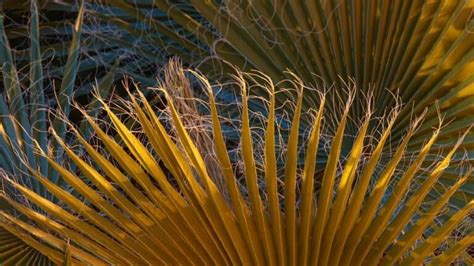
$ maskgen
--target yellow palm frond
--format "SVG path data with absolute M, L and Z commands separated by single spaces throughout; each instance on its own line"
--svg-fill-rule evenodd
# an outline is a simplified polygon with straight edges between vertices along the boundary
M 203 154 L 183 122 L 182 115 L 168 92 L 172 87 L 160 88 L 174 129 L 172 133 L 142 94 L 131 95 L 128 104 L 146 139 L 129 129 L 110 105 L 99 99 L 116 135 L 112 138 L 100 123 L 83 113 L 100 141 L 100 148 L 89 144 L 76 129 L 72 129 L 88 155 L 78 154 L 53 131 L 53 135 L 77 168 L 75 172 L 43 153 L 49 163 L 74 190 L 74 195 L 55 184 L 35 169 L 30 169 L 38 180 L 61 203 L 53 203 L 11 178 L 5 177 L 29 202 L 44 210 L 48 217 L 19 203 L 2 192 L 1 197 L 19 213 L 23 214 L 22 218 L 0 211 L 0 226 L 32 245 L 56 262 L 65 261 L 71 263 L 152 265 L 173 264 L 316 265 L 369 265 L 402 263 L 411 265 L 429 261 L 447 263 L 462 255 L 472 239 L 472 230 L 457 238 L 439 257 L 433 252 L 449 238 L 453 230 L 461 227 L 474 207 L 472 199 L 440 225 L 435 219 L 462 184 L 472 175 L 472 169 L 463 172 L 452 186 L 446 189 L 436 203 L 430 203 L 426 198 L 452 160 L 470 129 L 463 134 L 443 159 L 435 161 L 432 167 L 421 167 L 439 136 L 439 130 L 434 130 L 430 138 L 423 140 L 423 147 L 416 153 L 410 153 L 407 147 L 423 124 L 421 118 L 416 118 L 399 142 L 386 153 L 385 148 L 400 110 L 392 110 L 383 124 L 368 108 L 346 158 L 340 153 L 353 101 L 351 92 L 338 119 L 336 132 L 330 138 L 327 162 L 322 170 L 317 163 L 322 138 L 327 139 L 325 114 L 328 110 L 325 96 L 321 93 L 317 110 L 306 110 L 302 106 L 305 90 L 301 80 L 291 80 L 298 94 L 288 138 L 284 147 L 284 165 L 277 163 L 276 127 L 278 114 L 275 98 L 276 87 L 264 75 L 240 73 L 234 77 L 242 92 L 240 147 L 241 167 L 230 158 L 213 89 L 204 76 L 192 72 L 209 94 L 209 108 L 215 154 Z M 269 81 L 262 85 L 269 93 L 263 144 L 254 139 L 247 83 L 248 75 Z M 300 135 L 300 119 L 305 111 L 313 112 L 313 124 L 306 139 Z M 374 145 L 369 145 L 371 123 L 377 123 L 384 128 Z M 210 171 L 205 156 L 215 156 L 220 172 Z M 221 180 L 225 187 L 219 187 L 216 180 Z M 304 163 L 298 162 L 304 153 Z M 410 187 L 410 183 L 417 183 L 417 187 Z

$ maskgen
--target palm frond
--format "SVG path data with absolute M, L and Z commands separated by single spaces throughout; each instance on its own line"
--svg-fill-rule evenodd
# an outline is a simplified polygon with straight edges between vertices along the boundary
M 165 85 L 158 91 L 164 98 L 174 130 L 170 131 L 142 93 L 130 96 L 129 106 L 146 139 L 141 138 L 127 127 L 111 105 L 98 98 L 116 134 L 113 138 L 99 122 L 83 111 L 83 115 L 93 129 L 108 157 L 86 140 L 76 128 L 70 128 L 96 165 L 91 165 L 84 155 L 76 152 L 54 131 L 53 135 L 80 172 L 72 171 L 43 151 L 39 151 L 68 184 L 82 196 L 76 197 L 52 182 L 35 169 L 29 169 L 47 190 L 61 200 L 64 206 L 50 201 L 11 178 L 5 177 L 30 203 L 44 210 L 47 216 L 18 203 L 3 192 L 1 197 L 27 218 L 27 222 L 1 211 L 0 227 L 15 228 L 11 232 L 21 239 L 33 239 L 54 250 L 50 256 L 55 261 L 63 261 L 66 247 L 73 263 L 106 264 L 191 264 L 195 263 L 234 264 L 375 265 L 380 262 L 409 264 L 436 261 L 450 262 L 463 252 L 472 236 L 472 227 L 458 237 L 442 255 L 436 257 L 435 250 L 448 239 L 455 228 L 462 228 L 474 206 L 472 199 L 441 225 L 435 220 L 453 194 L 472 174 L 472 168 L 465 169 L 434 204 L 426 198 L 449 165 L 470 129 L 461 135 L 446 157 L 438 161 L 430 168 L 420 168 L 439 136 L 438 129 L 426 140 L 420 153 L 410 155 L 407 145 L 423 125 L 420 117 L 412 122 L 399 143 L 391 148 L 395 152 L 386 154 L 384 148 L 401 111 L 392 109 L 376 146 L 369 146 L 369 124 L 382 123 L 373 116 L 374 110 L 366 110 L 361 126 L 347 158 L 341 155 L 342 140 L 347 131 L 347 122 L 351 117 L 350 108 L 354 103 L 350 101 L 344 102 L 344 111 L 337 120 L 337 131 L 330 138 L 327 163 L 322 170 L 317 164 L 320 139 L 327 138 L 328 126 L 323 118 L 328 110 L 326 96 L 321 94 L 308 139 L 303 141 L 305 165 L 299 164 L 299 121 L 304 110 L 303 99 L 306 91 L 301 80 L 292 80 L 298 95 L 289 136 L 284 148 L 286 157 L 283 167 L 276 164 L 275 119 L 277 112 L 275 91 L 281 89 L 269 83 L 262 85 L 270 95 L 263 144 L 252 138 L 253 129 L 248 102 L 248 76 L 269 80 L 260 74 L 240 73 L 234 77 L 242 92 L 240 148 L 243 172 L 230 160 L 214 90 L 207 79 L 192 71 L 209 94 L 209 106 L 215 154 L 202 154 L 182 120 L 176 101 L 167 91 L 174 89 Z M 220 166 L 219 176 L 212 176 L 204 156 L 215 156 Z M 402 157 L 413 156 L 408 166 L 401 165 Z M 322 174 L 321 189 L 315 189 L 315 181 Z M 226 188 L 219 188 L 215 179 L 223 180 Z M 406 186 L 416 177 L 417 187 Z M 264 161 L 259 160 L 260 145 Z M 389 186 L 396 186 L 397 190 L 389 190 Z
M 4 82 L 0 96 L 0 151 L 1 157 L 0 168 L 10 175 L 21 179 L 22 183 L 33 189 L 45 197 L 47 193 L 42 186 L 29 174 L 26 165 L 40 170 L 43 175 L 47 176 L 55 183 L 59 182 L 57 173 L 50 169 L 46 159 L 41 156 L 34 155 L 34 142 L 38 143 L 45 152 L 54 152 L 59 160 L 62 156 L 57 143 L 50 138 L 47 129 L 50 124 L 54 124 L 55 128 L 64 140 L 66 132 L 66 124 L 61 117 L 48 117 L 50 110 L 55 109 L 60 110 L 65 116 L 69 118 L 71 96 L 74 90 L 78 63 L 82 19 L 82 15 L 77 17 L 74 32 L 74 41 L 71 45 L 68 52 L 69 58 L 67 63 L 64 67 L 64 74 L 57 93 L 59 101 L 56 106 L 48 103 L 47 91 L 44 86 L 45 82 L 44 72 L 48 69 L 42 65 L 44 60 L 41 53 L 39 33 L 39 18 L 37 1 L 31 1 L 30 37 L 31 41 L 30 49 L 29 80 L 25 82 L 18 77 L 18 68 L 13 59 L 12 53 L 3 24 L 3 12 L 0 18 L 1 50 L 0 62 L 3 66 L 2 71 L 2 77 Z M 108 97 L 116 67 L 113 67 L 105 76 L 99 84 L 101 96 Z M 91 102 L 89 108 L 90 115 L 97 116 L 97 103 Z M 89 127 L 85 123 L 81 127 L 82 132 L 88 131 Z M 50 119 L 54 121 L 50 123 Z

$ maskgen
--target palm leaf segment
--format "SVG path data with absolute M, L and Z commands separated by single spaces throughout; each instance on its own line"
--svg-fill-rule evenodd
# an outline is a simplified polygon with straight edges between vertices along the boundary
M 162 40 L 164 35 L 171 40 L 160 49 L 169 49 L 169 54 L 176 54 L 189 63 L 199 62 L 201 69 L 210 71 L 218 69 L 214 64 L 220 59 L 247 71 L 256 69 L 268 75 L 274 80 L 292 77 L 284 72 L 289 69 L 309 85 L 342 85 L 341 78 L 353 77 L 361 91 L 373 86 L 377 101 L 386 105 L 394 104 L 393 97 L 385 97 L 387 93 L 399 90 L 403 103 L 415 104 L 414 110 L 419 114 L 436 100 L 440 102 L 441 109 L 450 117 L 466 118 L 464 114 L 472 110 L 472 91 L 473 44 L 471 15 L 474 2 L 470 0 L 460 1 L 314 1 L 240 1 L 215 1 L 193 0 L 186 3 L 182 1 L 136 1 L 108 0 L 101 10 L 121 10 L 120 17 L 111 13 L 104 18 L 113 23 L 121 23 L 127 26 L 130 32 L 137 31 L 153 40 Z M 412 110 L 411 106 L 402 111 L 403 117 L 393 130 L 403 130 L 409 124 L 408 115 Z M 315 107 L 317 96 L 308 94 L 303 101 L 303 105 Z M 152 16 L 155 9 L 165 12 L 166 18 Z M 429 109 L 429 117 L 437 121 L 435 107 Z M 284 96 L 278 96 L 276 102 L 285 101 Z M 96 6 L 90 4 L 91 13 L 95 12 Z M 147 22 L 147 26 L 136 23 Z M 163 35 L 152 35 L 157 32 Z M 223 63 L 223 69 L 228 70 Z
M 173 138 L 143 95 L 131 96 L 132 111 L 151 146 L 147 147 L 125 125 L 108 104 L 101 103 L 119 137 L 113 139 L 84 111 L 84 116 L 102 142 L 109 159 L 87 142 L 76 129 L 72 129 L 96 166 L 91 165 L 62 141 L 57 134 L 53 134 L 80 171 L 79 176 L 43 153 L 50 165 L 81 195 L 79 199 L 56 185 L 36 170 L 31 171 L 43 185 L 65 205 L 57 205 L 12 179 L 7 180 L 32 203 L 51 215 L 51 219 L 2 194 L 4 199 L 27 219 L 17 218 L 5 212 L 0 213 L 0 225 L 58 263 L 64 260 L 64 251 L 68 249 L 72 263 L 86 262 L 95 265 L 110 264 L 187 264 L 202 263 L 223 264 L 358 265 L 396 264 L 415 265 L 425 262 L 446 264 L 459 257 L 473 240 L 472 230 L 449 244 L 441 255 L 432 258 L 434 250 L 447 240 L 454 228 L 460 228 L 474 205 L 474 201 L 469 202 L 442 224 L 436 225 L 435 219 L 452 195 L 471 175 L 472 169 L 466 172 L 433 203 L 426 202 L 426 196 L 433 188 L 463 141 L 463 135 L 445 157 L 428 170 L 419 168 L 439 136 L 438 129 L 425 141 L 420 151 L 406 167 L 398 167 L 409 142 L 419 127 L 421 119 L 415 119 L 378 174 L 376 168 L 398 115 L 398 110 L 392 111 L 378 140 L 365 161 L 361 160 L 369 134 L 369 124 L 374 122 L 370 111 L 366 113 L 347 160 L 340 162 L 341 147 L 347 124 L 351 102 L 347 103 L 332 139 L 326 166 L 317 170 L 318 145 L 325 129 L 324 115 L 327 103 L 323 95 L 313 118 L 314 122 L 305 147 L 305 165 L 298 168 L 299 121 L 303 111 L 303 89 L 297 81 L 298 98 L 286 150 L 284 169 L 277 169 L 275 130 L 276 105 L 275 88 L 270 82 L 263 85 L 270 92 L 261 163 L 254 158 L 257 144 L 252 138 L 246 81 L 242 74 L 236 77 L 242 92 L 241 155 L 245 180 L 240 182 L 227 150 L 212 88 L 204 77 L 194 74 L 208 91 L 215 154 L 221 171 L 218 176 L 210 176 L 206 162 L 185 126 L 172 98 L 163 90 L 175 130 Z M 323 173 L 321 189 L 316 192 L 314 176 L 318 170 Z M 411 192 L 410 183 L 416 179 L 419 185 Z M 225 188 L 219 189 L 215 179 L 223 180 Z M 393 193 L 386 192 L 391 184 L 396 187 Z M 422 205 L 429 205 L 427 211 L 423 211 Z M 94 188 L 83 181 L 88 179 Z

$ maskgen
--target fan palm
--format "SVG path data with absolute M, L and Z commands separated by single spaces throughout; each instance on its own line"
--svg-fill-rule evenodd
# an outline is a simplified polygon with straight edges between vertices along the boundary
M 293 112 L 290 134 L 284 149 L 285 164 L 281 170 L 277 163 L 276 121 L 279 114 L 276 108 L 276 88 L 268 77 L 256 74 L 240 74 L 234 77 L 242 93 L 240 146 L 239 150 L 243 171 L 230 160 L 213 89 L 206 78 L 193 72 L 208 92 L 210 118 L 215 154 L 202 154 L 182 120 L 183 114 L 177 111 L 175 99 L 167 92 L 176 88 L 165 85 L 158 91 L 163 95 L 174 130 L 168 130 L 163 121 L 165 114 L 159 116 L 142 93 L 130 96 L 131 114 L 140 126 L 144 139 L 129 129 L 115 112 L 113 107 L 98 98 L 108 118 L 116 136 L 109 135 L 100 123 L 83 111 L 84 116 L 101 142 L 101 147 L 93 147 L 75 127 L 70 127 L 88 154 L 77 154 L 53 129 L 52 134 L 78 169 L 79 173 L 70 170 L 40 149 L 41 153 L 48 162 L 82 197 L 77 197 L 62 189 L 33 167 L 30 171 L 62 204 L 52 202 L 10 177 L 5 177 L 30 203 L 44 210 L 48 215 L 35 211 L 3 193 L 2 197 L 26 219 L 17 218 L 6 212 L 0 213 L 2 227 L 39 250 L 56 263 L 64 262 L 66 249 L 71 263 L 106 264 L 244 264 L 359 265 L 396 264 L 415 265 L 425 262 L 446 264 L 454 260 L 473 242 L 472 228 L 464 224 L 474 206 L 472 199 L 441 225 L 434 221 L 449 200 L 472 173 L 472 168 L 465 169 L 454 184 L 446 188 L 435 203 L 426 198 L 448 166 L 469 130 L 464 133 L 443 158 L 426 170 L 421 167 L 429 152 L 439 139 L 441 125 L 433 131 L 407 165 L 399 164 L 408 153 L 407 146 L 422 123 L 421 116 L 414 120 L 392 152 L 387 153 L 386 148 L 400 111 L 394 108 L 382 121 L 373 116 L 374 110 L 366 109 L 348 157 L 341 161 L 341 148 L 350 115 L 353 93 L 349 93 L 349 99 L 338 118 L 336 133 L 328 138 L 325 114 L 328 110 L 325 96 L 320 94 L 320 105 L 312 112 L 313 122 L 308 136 L 304 140 L 304 166 L 297 163 L 301 140 L 299 129 L 303 110 L 304 86 L 299 80 L 293 80 L 298 98 Z M 268 94 L 268 109 L 262 143 L 253 138 L 248 99 L 247 75 L 254 81 L 263 80 L 260 84 Z M 316 169 L 321 139 L 330 138 L 327 162 L 323 169 Z M 452 230 L 466 231 L 447 246 L 439 256 L 434 257 L 434 251 L 451 236 Z M 205 156 L 215 156 L 221 171 L 216 176 L 211 176 Z M 370 135 L 369 126 L 377 122 L 384 128 L 378 137 Z M 315 189 L 315 175 L 323 175 L 319 190 Z M 222 180 L 226 188 L 219 188 L 214 180 Z M 375 137 L 377 141 L 370 145 L 370 139 Z M 89 164 L 90 157 L 95 164 Z

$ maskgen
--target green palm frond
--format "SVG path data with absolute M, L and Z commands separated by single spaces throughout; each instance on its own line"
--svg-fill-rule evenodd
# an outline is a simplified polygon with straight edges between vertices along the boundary
M 5 29 L 3 21 L 10 14 L 0 13 L 0 63 L 2 67 L 1 79 L 4 83 L 0 87 L 0 171 L 16 179 L 24 185 L 42 196 L 56 202 L 57 198 L 50 194 L 28 171 L 28 167 L 32 167 L 38 170 L 56 184 L 61 184 L 58 173 L 49 167 L 47 160 L 41 156 L 34 154 L 34 141 L 46 152 L 55 152 L 58 160 L 65 159 L 56 146 L 57 142 L 47 133 L 48 127 L 54 124 L 61 135 L 65 136 L 66 128 L 63 120 L 48 117 L 50 110 L 55 109 L 68 113 L 70 103 L 68 99 L 71 97 L 78 70 L 80 34 L 80 26 L 82 22 L 82 14 L 76 20 L 76 26 L 73 31 L 73 41 L 65 55 L 67 63 L 63 65 L 60 86 L 56 93 L 60 101 L 59 105 L 51 104 L 48 94 L 54 89 L 48 72 L 50 66 L 43 66 L 47 56 L 41 46 L 40 36 L 41 28 L 37 1 L 31 1 L 27 6 L 29 10 L 29 41 L 28 58 L 24 59 L 15 54 L 16 49 L 11 49 L 9 42 L 14 40 L 7 38 L 8 33 Z M 32 238 L 19 239 L 13 234 L 8 234 L 3 230 L 0 242 L 1 249 L 0 262 L 8 265 L 12 263 L 25 264 L 31 263 L 40 265 L 53 263 L 39 252 L 48 253 L 51 249 L 41 246 Z M 113 78 L 115 67 L 102 79 L 99 86 L 103 97 L 107 97 Z M 16 191 L 2 179 L 0 182 L 2 186 L 2 192 L 15 198 Z M 89 106 L 89 113 L 95 117 L 97 111 L 97 103 L 92 102 Z M 11 206 L 0 200 L 0 207 L 2 211 L 11 210 Z M 89 129 L 86 123 L 82 123 L 81 130 L 86 133 Z M 28 72 L 26 79 L 21 75 L 25 68 Z M 26 60 L 29 64 L 25 67 L 22 61 Z M 54 123 L 49 121 L 55 119 Z
M 454 1 L 334 1 L 244 1 L 238 4 L 234 1 L 111 0 L 107 1 L 87 1 L 86 21 L 84 27 L 87 38 L 103 45 L 95 48 L 97 55 L 87 56 L 95 59 L 96 66 L 111 64 L 115 60 L 98 58 L 104 54 L 127 55 L 122 71 L 149 86 L 155 85 L 151 78 L 167 55 L 179 55 L 186 63 L 198 65 L 210 76 L 214 71 L 225 70 L 224 74 L 229 71 L 228 62 L 244 70 L 257 69 L 277 80 L 290 77 L 285 71 L 289 69 L 300 77 L 309 85 L 316 86 L 336 84 L 339 88 L 349 78 L 354 78 L 361 91 L 374 90 L 377 105 L 395 105 L 394 97 L 385 97 L 398 90 L 403 102 L 409 104 L 394 130 L 407 127 L 411 111 L 421 115 L 424 108 L 431 106 L 428 117 L 436 124 L 437 116 L 433 103 L 438 99 L 441 109 L 448 119 L 462 120 L 472 109 L 472 82 L 473 46 L 471 13 L 474 4 L 472 0 Z M 75 1 L 64 1 L 60 4 L 46 0 L 45 9 L 58 10 L 65 9 L 76 10 Z M 309 94 L 304 98 L 304 105 L 317 106 L 317 96 Z M 361 113 L 362 106 L 356 104 L 354 112 Z M 276 102 L 284 101 L 285 97 L 281 93 Z M 464 121 L 458 123 L 465 126 L 473 122 L 467 118 L 469 123 Z M 7 1 L 6 8 L 16 5 Z M 471 145 L 471 136 L 465 146 Z M 452 125 L 452 131 L 460 126 Z M 443 132 L 444 137 L 449 138 L 449 134 Z
M 170 48 L 169 54 L 176 54 L 189 63 L 209 57 L 217 57 L 245 70 L 257 69 L 269 75 L 275 80 L 280 80 L 288 67 L 308 84 L 318 85 L 335 83 L 341 85 L 340 77 L 354 77 L 360 89 L 367 90 L 369 86 L 375 87 L 377 99 L 386 95 L 386 88 L 393 92 L 400 89 L 403 102 L 415 101 L 418 112 L 432 104 L 434 99 L 440 99 L 449 92 L 463 98 L 472 95 L 468 80 L 472 79 L 472 21 L 469 16 L 473 7 L 472 1 L 445 2 L 441 1 L 365 1 L 330 1 L 305 3 L 301 1 L 243 1 L 240 5 L 230 1 L 207 1 L 197 0 L 186 3 L 179 1 L 133 1 L 115 0 L 106 2 L 102 10 L 118 10 L 121 15 L 109 14 L 105 17 L 113 23 L 120 20 L 128 21 L 130 32 L 132 28 L 143 36 L 158 40 L 169 38 L 159 49 Z M 168 16 L 167 20 L 162 17 L 152 17 L 151 12 L 157 9 Z M 309 104 L 317 96 L 307 95 L 304 103 Z M 182 51 L 174 51 L 173 41 L 179 45 Z M 91 4 L 90 9 L 93 14 L 97 7 Z M 389 102 L 393 99 L 384 97 L 383 101 Z M 148 27 L 141 24 L 147 22 Z
M 473 1 L 363 1 L 311 1 L 307 3 L 300 1 L 244 1 L 238 4 L 232 1 L 207 1 L 195 0 L 183 5 L 166 1 L 130 1 L 116 0 L 107 2 L 107 7 L 119 9 L 135 17 L 130 21 L 147 21 L 151 25 L 161 25 L 150 29 L 144 29 L 142 34 L 158 31 L 181 45 L 183 52 L 169 50 L 169 54 L 177 54 L 190 64 L 199 59 L 217 58 L 245 70 L 258 69 L 275 80 L 292 77 L 284 71 L 289 69 L 303 79 L 306 84 L 314 86 L 331 85 L 342 86 L 349 76 L 354 79 L 360 91 L 374 90 L 376 105 L 387 106 L 396 104 L 394 98 L 386 96 L 399 91 L 402 102 L 407 104 L 394 130 L 399 136 L 409 123 L 410 114 L 420 115 L 428 106 L 426 129 L 437 122 L 438 116 L 434 104 L 437 100 L 446 120 L 456 120 L 439 136 L 447 142 L 452 140 L 450 132 L 457 132 L 473 123 L 472 116 L 466 115 L 472 112 L 474 98 L 472 83 L 473 49 L 472 22 L 469 18 L 473 7 Z M 159 19 L 147 15 L 152 8 L 162 9 L 175 24 L 167 25 Z M 308 92 L 303 101 L 303 106 L 317 107 L 317 96 Z M 362 106 L 357 102 L 353 107 L 354 114 L 362 114 Z M 283 93 L 276 98 L 278 104 L 288 99 Z M 463 146 L 471 147 L 472 134 Z M 217 68 L 202 63 L 203 70 Z M 358 128 L 352 124 L 349 129 L 355 134 Z M 423 139 L 428 129 L 417 134 Z M 336 104 L 329 101 L 328 106 Z
M 454 184 L 445 189 L 434 204 L 426 196 L 433 190 L 447 167 L 457 163 L 452 160 L 469 131 L 462 134 L 444 158 L 436 160 L 430 168 L 421 167 L 442 134 L 436 129 L 424 141 L 418 153 L 410 155 L 408 145 L 423 125 L 421 117 L 416 118 L 405 131 L 400 142 L 391 147 L 391 154 L 385 151 L 401 110 L 394 109 L 381 123 L 370 108 L 365 111 L 359 129 L 346 159 L 340 153 L 351 115 L 352 93 L 338 117 L 336 132 L 330 136 L 327 124 L 328 100 L 321 93 L 317 110 L 308 110 L 303 105 L 304 96 L 309 92 L 298 79 L 292 80 L 298 96 L 292 118 L 290 133 L 284 148 L 284 166 L 277 164 L 276 120 L 279 114 L 276 103 L 276 92 L 281 88 L 265 81 L 261 85 L 269 95 L 262 143 L 253 138 L 254 129 L 249 106 L 249 80 L 271 80 L 259 74 L 239 74 L 234 77 L 242 93 L 239 155 L 241 164 L 234 164 L 230 158 L 213 89 L 206 78 L 193 72 L 209 94 L 208 104 L 212 126 L 213 154 L 203 154 L 183 121 L 184 114 L 179 112 L 177 100 L 167 93 L 175 88 L 165 85 L 159 90 L 167 105 L 167 117 L 172 120 L 173 131 L 163 123 L 164 116 L 158 115 L 143 94 L 131 95 L 127 105 L 140 127 L 140 136 L 121 121 L 127 116 L 118 115 L 113 107 L 98 98 L 108 118 L 107 130 L 83 110 L 83 114 L 100 141 L 100 147 L 91 146 L 75 127 L 71 128 L 88 155 L 78 154 L 53 131 L 53 135 L 80 172 L 72 171 L 44 152 L 39 150 L 52 168 L 81 196 L 76 197 L 55 184 L 34 168 L 29 169 L 45 187 L 64 204 L 57 205 L 11 178 L 5 177 L 30 203 L 44 210 L 47 215 L 35 211 L 3 193 L 1 197 L 26 218 L 21 219 L 0 211 L 0 225 L 22 239 L 31 239 L 52 250 L 44 254 L 58 264 L 64 260 L 64 250 L 69 250 L 71 263 L 106 264 L 226 264 L 351 265 L 403 264 L 416 265 L 423 263 L 450 262 L 464 254 L 472 239 L 469 214 L 474 209 L 474 201 L 470 200 L 440 225 L 436 219 L 453 195 L 472 174 L 472 168 L 462 169 Z M 308 111 L 312 112 L 312 126 L 306 140 L 302 141 L 299 132 L 301 116 Z M 330 141 L 327 162 L 322 169 L 316 163 L 321 151 L 319 144 L 328 137 Z M 212 177 L 206 156 L 215 156 L 220 170 Z M 377 137 L 371 136 L 370 125 L 377 122 L 384 128 Z M 298 164 L 300 147 L 304 147 L 304 165 Z M 442 244 L 447 245 L 438 256 L 434 252 Z M 402 165 L 402 158 L 412 156 L 407 165 Z M 226 186 L 220 189 L 215 180 L 221 180 Z M 454 228 L 463 234 L 451 237 Z M 375 145 L 368 144 L 375 137 Z
M 45 152 L 54 152 L 58 160 L 62 157 L 60 147 L 48 134 L 47 130 L 50 125 L 54 126 L 60 136 L 64 139 L 66 135 L 66 123 L 59 117 L 48 118 L 48 112 L 53 109 L 60 111 L 68 118 L 70 111 L 70 101 L 74 91 L 79 59 L 80 38 L 82 21 L 82 11 L 77 18 L 74 28 L 73 40 L 69 49 L 67 62 L 64 67 L 64 74 L 58 89 L 56 92 L 58 103 L 52 104 L 48 102 L 47 90 L 43 84 L 51 85 L 45 81 L 44 72 L 48 70 L 43 65 L 43 56 L 41 52 L 39 30 L 39 15 L 36 1 L 31 1 L 30 38 L 29 80 L 25 81 L 20 78 L 18 68 L 15 64 L 9 42 L 6 36 L 3 24 L 4 14 L 0 14 L 0 25 L 1 45 L 0 62 L 2 66 L 2 73 L 3 85 L 0 92 L 0 168 L 9 174 L 21 179 L 23 183 L 43 195 L 47 195 L 43 188 L 28 172 L 26 165 L 39 169 L 42 174 L 49 177 L 55 183 L 59 183 L 58 174 L 49 167 L 46 159 L 34 154 L 34 141 L 36 141 Z M 111 69 L 101 81 L 99 86 L 102 97 L 107 97 L 112 83 L 115 68 Z M 92 101 L 89 106 L 89 114 L 96 115 L 97 104 Z M 85 123 L 80 129 L 84 131 L 90 130 Z

